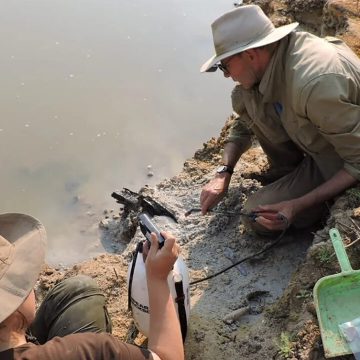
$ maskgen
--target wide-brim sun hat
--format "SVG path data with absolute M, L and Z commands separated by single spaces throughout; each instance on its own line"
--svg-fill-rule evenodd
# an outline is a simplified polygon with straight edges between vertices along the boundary
M 212 25 L 213 40 L 215 49 L 215 54 L 201 66 L 200 72 L 214 71 L 215 64 L 228 57 L 253 48 L 260 47 L 278 41 L 293 31 L 299 24 L 293 23 L 276 28 L 268 17 L 264 13 L 260 7 L 256 5 L 242 5 L 226 13 L 214 21 Z
M 46 233 L 43 225 L 36 219 L 28 215 L 13 213 L 7 213 L 5 214 L 0 214 L 0 323 L 12 314 L 21 305 L 35 285 L 45 260 L 46 240 Z

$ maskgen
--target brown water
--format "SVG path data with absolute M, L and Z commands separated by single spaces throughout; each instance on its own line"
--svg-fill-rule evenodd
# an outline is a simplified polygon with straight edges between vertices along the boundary
M 165 177 L 174 175 L 180 170 L 185 159 L 191 156 L 209 137 L 217 135 L 225 119 L 231 113 L 229 93 L 233 85 L 220 74 L 199 74 L 199 66 L 213 54 L 210 24 L 219 15 L 233 6 L 231 1 L 215 0 L 166 0 L 147 1 L 143 0 L 13 0 L 2 4 L 0 15 L 1 70 L 0 109 L 1 212 L 25 212 L 39 218 L 46 226 L 49 236 L 49 261 L 78 260 L 102 251 L 102 244 L 96 243 L 98 236 L 97 222 L 104 208 L 117 206 L 109 193 L 125 186 L 137 191 L 144 184 L 153 185 Z M 155 177 L 147 178 L 147 167 L 152 165 Z

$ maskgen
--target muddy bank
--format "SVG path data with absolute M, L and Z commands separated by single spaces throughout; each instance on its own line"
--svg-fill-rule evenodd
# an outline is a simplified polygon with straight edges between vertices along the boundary
M 300 232 L 287 232 L 276 246 L 256 257 L 212 279 L 191 287 L 191 316 L 190 329 L 186 342 L 186 358 L 192 360 L 209 359 L 324 359 L 319 330 L 312 297 L 312 290 L 317 280 L 326 275 L 340 272 L 328 235 L 329 227 L 338 227 L 347 245 L 347 249 L 354 269 L 360 267 L 360 250 L 356 242 L 360 235 L 360 188 L 355 188 L 338 197 L 329 210 L 329 215 L 318 227 Z M 270 240 L 257 237 L 245 230 L 240 219 L 239 212 L 248 195 L 260 188 L 261 184 L 248 176 L 267 167 L 267 159 L 256 143 L 242 158 L 236 168 L 227 196 L 218 207 L 218 212 L 205 216 L 194 214 L 188 217 L 183 216 L 188 209 L 198 207 L 201 188 L 214 174 L 214 170 L 220 161 L 224 137 L 232 120 L 231 116 L 227 121 L 219 138 L 212 138 L 186 162 L 181 173 L 153 187 L 144 187 L 140 192 L 151 197 L 170 210 L 177 217 L 177 224 L 164 217 L 154 218 L 160 228 L 171 231 L 176 235 L 181 246 L 181 253 L 189 267 L 191 280 L 201 279 L 230 265 L 235 261 L 259 252 L 270 244 Z M 102 236 L 108 241 L 114 241 L 118 254 L 105 254 L 67 269 L 45 268 L 38 286 L 39 296 L 61 279 L 79 273 L 85 273 L 95 278 L 107 297 L 108 308 L 114 323 L 114 334 L 120 339 L 145 345 L 145 338 L 137 334 L 127 309 L 126 273 L 131 254 L 137 242 L 143 239 L 143 235 L 134 227 L 136 210 L 125 214 L 118 206 L 110 217 L 101 220 Z M 356 1 L 297 1 L 252 1 L 261 5 L 278 26 L 297 20 L 306 28 L 320 35 L 335 35 L 343 38 L 359 52 L 359 14 Z

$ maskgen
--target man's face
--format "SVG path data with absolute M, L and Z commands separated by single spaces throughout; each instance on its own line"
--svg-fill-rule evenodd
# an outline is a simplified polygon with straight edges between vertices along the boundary
M 250 89 L 259 82 L 254 61 L 254 57 L 251 55 L 249 51 L 245 51 L 245 52 L 233 55 L 221 61 L 220 68 L 223 72 L 225 77 L 231 77 L 233 81 L 240 83 L 244 89 Z

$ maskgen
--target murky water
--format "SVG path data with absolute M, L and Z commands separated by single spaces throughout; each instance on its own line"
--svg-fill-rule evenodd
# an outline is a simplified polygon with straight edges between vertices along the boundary
M 124 186 L 137 190 L 146 183 L 155 184 L 163 178 L 177 173 L 185 160 L 210 137 L 217 135 L 224 121 L 231 111 L 229 93 L 233 85 L 220 74 L 199 74 L 199 66 L 213 54 L 210 25 L 218 15 L 233 7 L 232 1 L 216 0 L 209 1 L 201 0 L 52 0 L 15 0 L 2 3 L 0 15 L 1 73 L 0 112 L 1 212 L 25 212 L 37 217 L 46 225 L 49 236 L 49 259 L 73 258 L 80 259 L 102 250 L 93 241 L 98 235 L 97 227 L 93 225 L 104 207 L 116 206 L 109 193 Z M 147 178 L 147 167 L 152 165 L 155 177 Z

